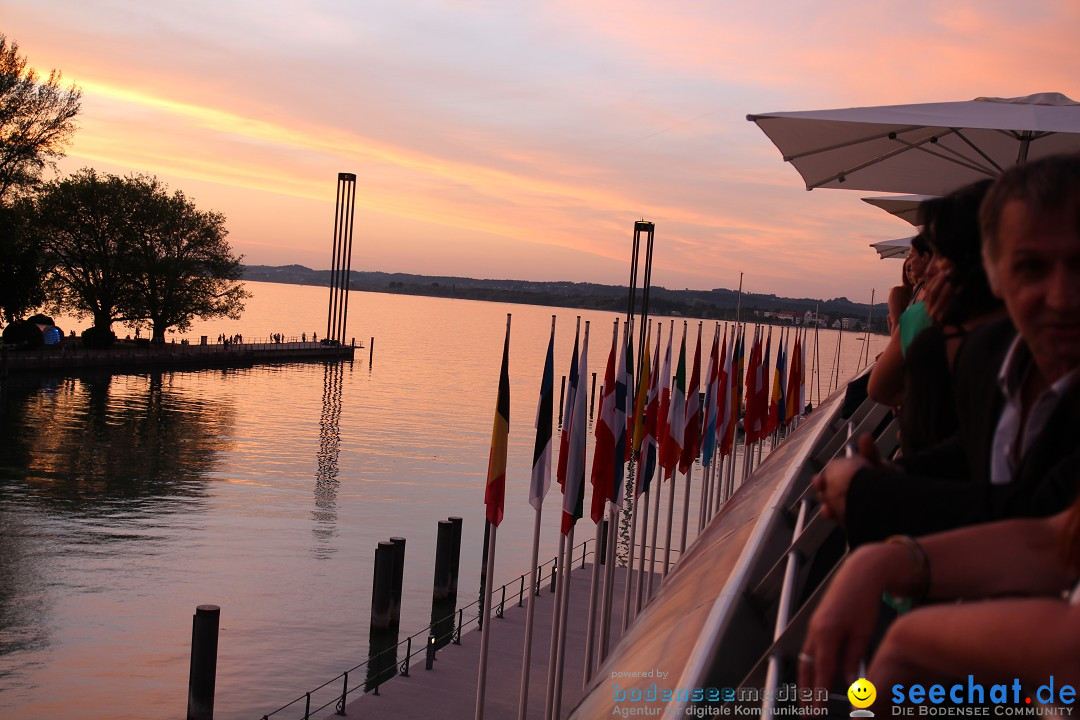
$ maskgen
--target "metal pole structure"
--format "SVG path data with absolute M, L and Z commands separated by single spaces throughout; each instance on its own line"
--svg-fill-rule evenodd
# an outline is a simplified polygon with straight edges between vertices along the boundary
M 328 309 L 327 329 L 325 337 L 329 342 L 331 338 L 331 330 L 336 310 L 337 269 L 338 265 L 340 236 L 339 227 L 341 216 L 341 198 L 343 187 L 340 173 L 336 193 L 332 254 L 332 263 L 330 279 L 330 293 Z
M 348 186 L 348 214 L 346 227 L 343 239 L 343 250 L 345 250 L 345 270 L 342 285 L 343 305 L 338 336 L 340 342 L 343 346 L 346 335 L 347 319 L 349 299 L 349 292 L 351 273 L 351 265 L 353 238 L 355 215 L 356 175 L 347 173 L 343 173 Z M 344 245 L 347 241 L 347 250 L 344 249 Z

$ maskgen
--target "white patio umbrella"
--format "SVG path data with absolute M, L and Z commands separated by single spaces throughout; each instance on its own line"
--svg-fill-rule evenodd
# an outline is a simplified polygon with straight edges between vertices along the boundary
M 823 187 L 889 192 L 943 195 L 967 183 L 997 175 L 1014 163 L 1058 153 L 1080 151 L 1080 104 L 1059 93 L 1045 93 L 1019 98 L 980 98 L 965 102 L 936 103 L 749 115 L 803 177 L 808 190 Z
M 912 237 L 908 237 L 898 239 L 881 241 L 869 244 L 876 250 L 881 259 L 892 258 L 905 259 L 909 253 Z
M 923 201 L 937 197 L 933 195 L 892 195 L 889 196 L 863 197 L 863 201 L 881 209 L 905 221 L 914 226 L 918 226 L 918 207 Z

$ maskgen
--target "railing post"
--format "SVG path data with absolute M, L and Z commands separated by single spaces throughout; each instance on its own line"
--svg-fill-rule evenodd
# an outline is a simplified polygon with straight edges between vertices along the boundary
M 404 677 L 409 677 L 409 662 L 411 658 L 412 635 L 407 638 L 407 650 L 405 660 L 401 668 L 400 676 Z
M 501 599 L 498 607 L 496 613 L 496 618 L 503 618 L 504 614 L 505 599 L 506 591 L 506 585 L 504 584 L 501 588 Z
M 458 619 L 457 626 L 453 640 L 453 644 L 461 645 L 461 637 L 462 629 L 461 625 L 463 618 L 463 609 L 458 609 Z
M 310 720 L 310 715 L 311 693 L 307 691 L 306 696 L 305 711 L 304 720 Z
M 522 607 L 523 602 L 524 590 L 524 581 L 525 577 L 523 574 L 520 578 L 519 598 L 518 607 Z
M 348 690 L 348 670 L 344 674 L 344 681 L 342 695 L 337 704 L 335 714 L 339 716 L 346 716 L 345 708 Z
M 558 558 L 555 558 L 552 569 L 550 592 L 552 593 L 556 592 L 557 583 L 556 576 L 559 571 L 559 567 Z
M 425 670 L 432 670 L 435 658 L 436 644 L 436 640 L 434 634 L 429 634 L 427 642 L 426 657 Z
M 585 568 L 585 562 L 587 551 L 588 539 L 582 545 L 582 549 L 581 568 Z

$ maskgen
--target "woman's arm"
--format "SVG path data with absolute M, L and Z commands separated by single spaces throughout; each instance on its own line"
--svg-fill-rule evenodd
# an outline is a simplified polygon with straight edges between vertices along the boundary
M 851 554 L 841 567 L 811 619 L 804 642 L 799 671 L 799 684 L 811 687 L 829 687 L 838 669 L 847 677 L 856 673 L 859 661 L 866 656 L 883 595 L 911 596 L 926 592 L 929 598 L 981 598 L 1000 595 L 1058 595 L 1073 582 L 1074 573 L 1063 564 L 1058 543 L 1070 513 L 1066 512 L 1050 518 L 1014 520 L 984 524 L 932 535 L 918 541 L 927 563 L 923 567 L 911 548 L 901 543 L 880 543 L 863 546 Z
M 904 360 L 901 348 L 899 325 L 897 325 L 886 348 L 878 357 L 870 376 L 868 384 L 868 394 L 875 401 L 886 405 L 893 406 L 900 404 L 904 391 Z
M 1064 685 L 1076 687 L 1080 682 L 1080 606 L 1069 606 L 1062 599 L 1026 598 L 934 606 L 919 609 L 899 618 L 890 628 L 874 658 L 868 676 L 882 698 L 893 701 L 893 685 L 903 685 L 905 694 L 912 683 L 925 686 L 971 675 L 987 690 L 993 683 L 1006 683 L 1015 678 L 1032 687 L 1048 683 L 1053 675 L 1055 690 Z

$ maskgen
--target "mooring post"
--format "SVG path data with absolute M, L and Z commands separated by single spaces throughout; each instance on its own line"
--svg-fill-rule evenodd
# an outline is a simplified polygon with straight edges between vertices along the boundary
M 391 621 L 394 627 L 398 627 L 400 623 L 401 603 L 403 587 L 403 579 L 406 539 L 401 537 L 391 537 L 390 541 L 394 549 L 393 558 L 393 591 L 391 611 Z
M 453 542 L 454 524 L 448 520 L 438 521 L 433 588 L 433 602 L 441 602 L 446 600 L 449 594 L 450 586 L 450 558 Z
M 448 599 L 456 605 L 456 601 L 458 589 L 458 580 L 459 576 L 461 543 L 463 524 L 463 517 L 452 516 L 448 518 L 453 525 L 452 542 L 450 551 L 449 566 L 449 591 Z
M 391 619 L 393 598 L 394 576 L 394 546 L 391 542 L 380 541 L 376 549 L 374 565 L 371 613 L 371 629 L 376 630 L 389 630 L 392 624 Z
M 373 360 L 374 339 L 372 335 L 369 342 L 369 367 L 371 367 Z
M 215 605 L 198 605 L 193 619 L 192 641 L 189 682 L 187 720 L 212 720 L 216 679 L 216 666 L 219 630 L 220 607 Z

